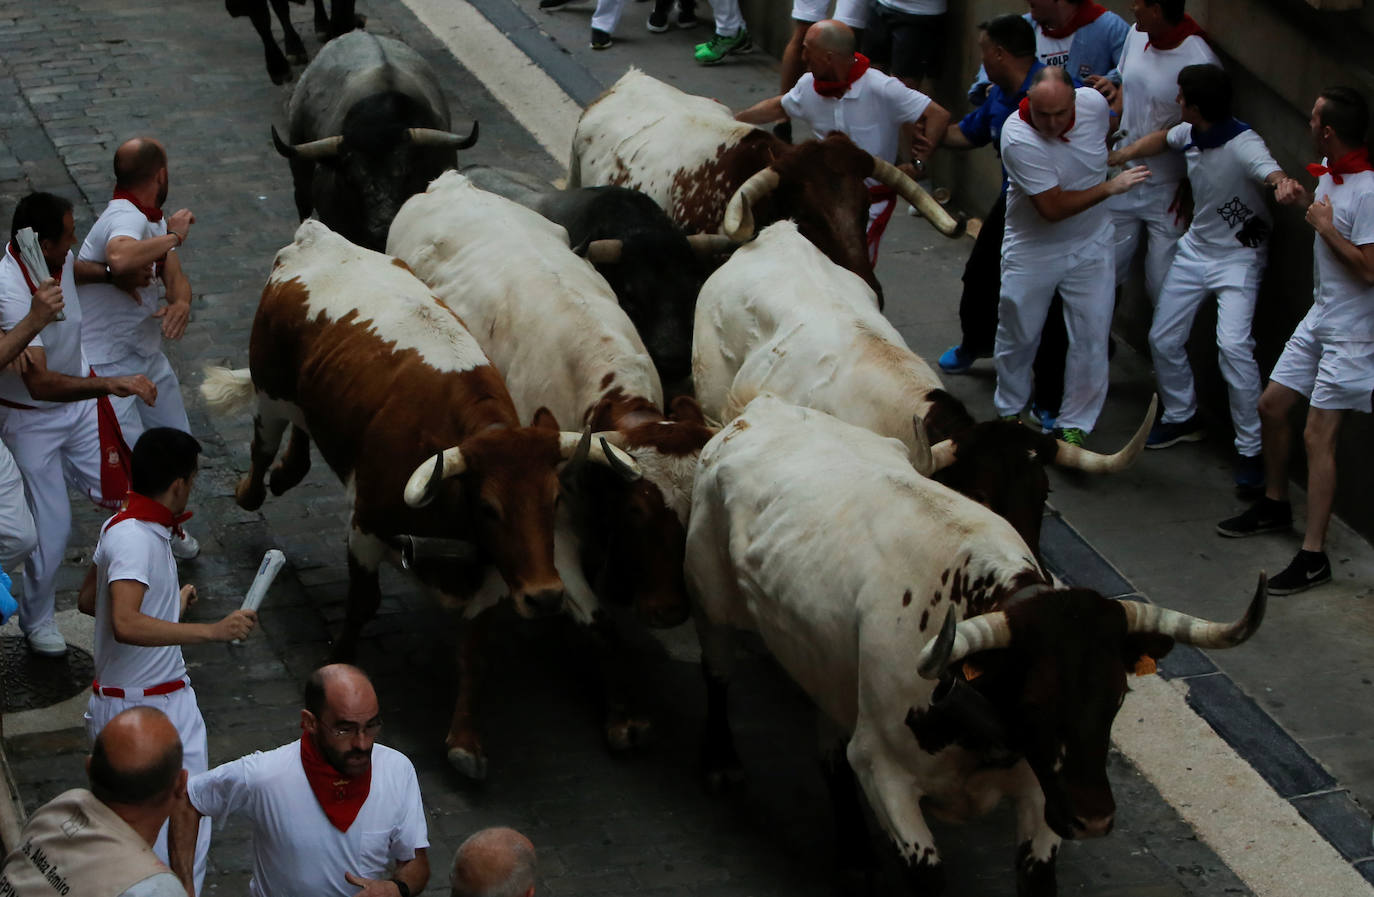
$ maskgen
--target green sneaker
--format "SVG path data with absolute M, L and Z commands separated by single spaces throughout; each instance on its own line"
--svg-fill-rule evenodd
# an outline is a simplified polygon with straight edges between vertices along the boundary
M 714 65 L 723 62 L 726 56 L 733 53 L 741 53 L 749 51 L 752 47 L 750 36 L 745 28 L 741 28 L 739 32 L 733 36 L 714 34 L 710 41 L 695 46 L 694 57 L 697 62 L 704 65 Z
M 1060 440 L 1066 443 L 1080 448 L 1085 445 L 1086 435 L 1084 431 L 1078 428 L 1070 427 L 1055 431 L 1055 437 Z

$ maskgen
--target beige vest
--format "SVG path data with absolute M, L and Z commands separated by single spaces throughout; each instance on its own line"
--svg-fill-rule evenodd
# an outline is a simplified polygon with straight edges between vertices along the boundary
M 38 810 L 23 829 L 19 846 L 8 855 L 0 875 L 0 897 L 116 897 L 135 884 L 155 874 L 170 871 L 157 858 L 148 844 L 122 819 L 85 789 L 75 789 L 65 792 Z

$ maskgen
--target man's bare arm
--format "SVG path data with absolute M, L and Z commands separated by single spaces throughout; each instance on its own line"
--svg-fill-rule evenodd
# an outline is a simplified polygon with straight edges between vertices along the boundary
M 140 240 L 127 236 L 115 236 L 106 245 L 106 262 L 116 276 L 134 273 L 138 269 L 157 261 L 184 242 L 195 219 L 193 214 L 187 209 L 180 209 L 167 218 L 167 234 Z
M 21 375 L 28 391 L 37 400 L 55 402 L 72 402 L 109 395 L 120 397 L 137 396 L 150 405 L 156 404 L 156 386 L 143 375 L 136 375 L 109 377 L 79 377 L 53 371 L 46 366 L 46 350 L 41 347 L 32 347 L 30 351 L 30 365 Z
M 163 281 L 166 288 L 167 305 L 157 311 L 154 316 L 162 318 L 162 332 L 164 337 L 171 339 L 179 339 L 183 335 L 189 319 L 191 296 L 191 287 L 180 262 L 179 253 L 171 252 L 167 257 L 163 272 Z
M 750 107 L 737 113 L 734 118 L 740 122 L 758 125 L 763 125 L 784 120 L 788 118 L 782 106 L 782 96 L 778 95 L 761 101 Z
M 1123 193 L 1145 180 L 1149 175 L 1148 169 L 1143 166 L 1129 169 L 1115 178 L 1084 190 L 1063 190 L 1058 187 L 1030 196 L 1030 200 L 1038 213 L 1049 222 L 1059 222 L 1088 209 L 1112 195 Z
M 168 845 L 169 865 L 185 887 L 188 897 L 195 897 L 194 882 L 194 856 L 201 816 L 189 799 L 189 795 L 184 790 L 173 807 L 169 818 Z

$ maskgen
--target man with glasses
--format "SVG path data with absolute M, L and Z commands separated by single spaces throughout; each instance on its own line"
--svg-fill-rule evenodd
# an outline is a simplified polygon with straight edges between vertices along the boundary
M 253 629 L 257 617 L 254 611 L 236 610 L 215 623 L 183 623 L 181 617 L 197 595 L 194 585 L 180 585 L 170 541 L 183 520 L 198 468 L 199 443 L 187 433 L 173 428 L 153 428 L 142 433 L 131 454 L 131 487 L 123 509 L 103 525 L 100 538 L 77 602 L 80 610 L 95 617 L 95 680 L 85 719 L 92 743 L 113 717 L 132 707 L 154 707 L 166 715 L 176 728 L 183 746 L 183 768 L 193 776 L 209 768 L 206 729 L 189 679 L 180 645 L 240 639 Z M 207 825 L 196 847 L 195 870 L 197 889 L 203 880 L 210 833 Z M 164 824 L 154 848 L 160 859 L 167 861 L 167 828 Z
M 422 891 L 429 878 L 427 827 L 417 778 L 410 760 L 397 751 L 374 742 L 382 725 L 376 692 L 366 674 L 352 665 L 332 664 L 315 671 L 306 684 L 301 714 L 302 738 L 272 751 L 253 753 L 190 779 L 185 798 L 172 816 L 172 867 L 186 883 L 194 834 L 201 815 L 220 818 L 239 811 L 250 818 L 253 832 L 253 875 L 249 888 L 252 897 L 409 897 Z

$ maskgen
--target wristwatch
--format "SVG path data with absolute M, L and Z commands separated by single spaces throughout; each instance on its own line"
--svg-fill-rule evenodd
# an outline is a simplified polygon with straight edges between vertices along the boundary
M 113 277 L 112 270 L 109 264 L 105 264 L 104 267 L 105 274 L 104 275 L 104 282 L 108 284 L 113 282 Z

